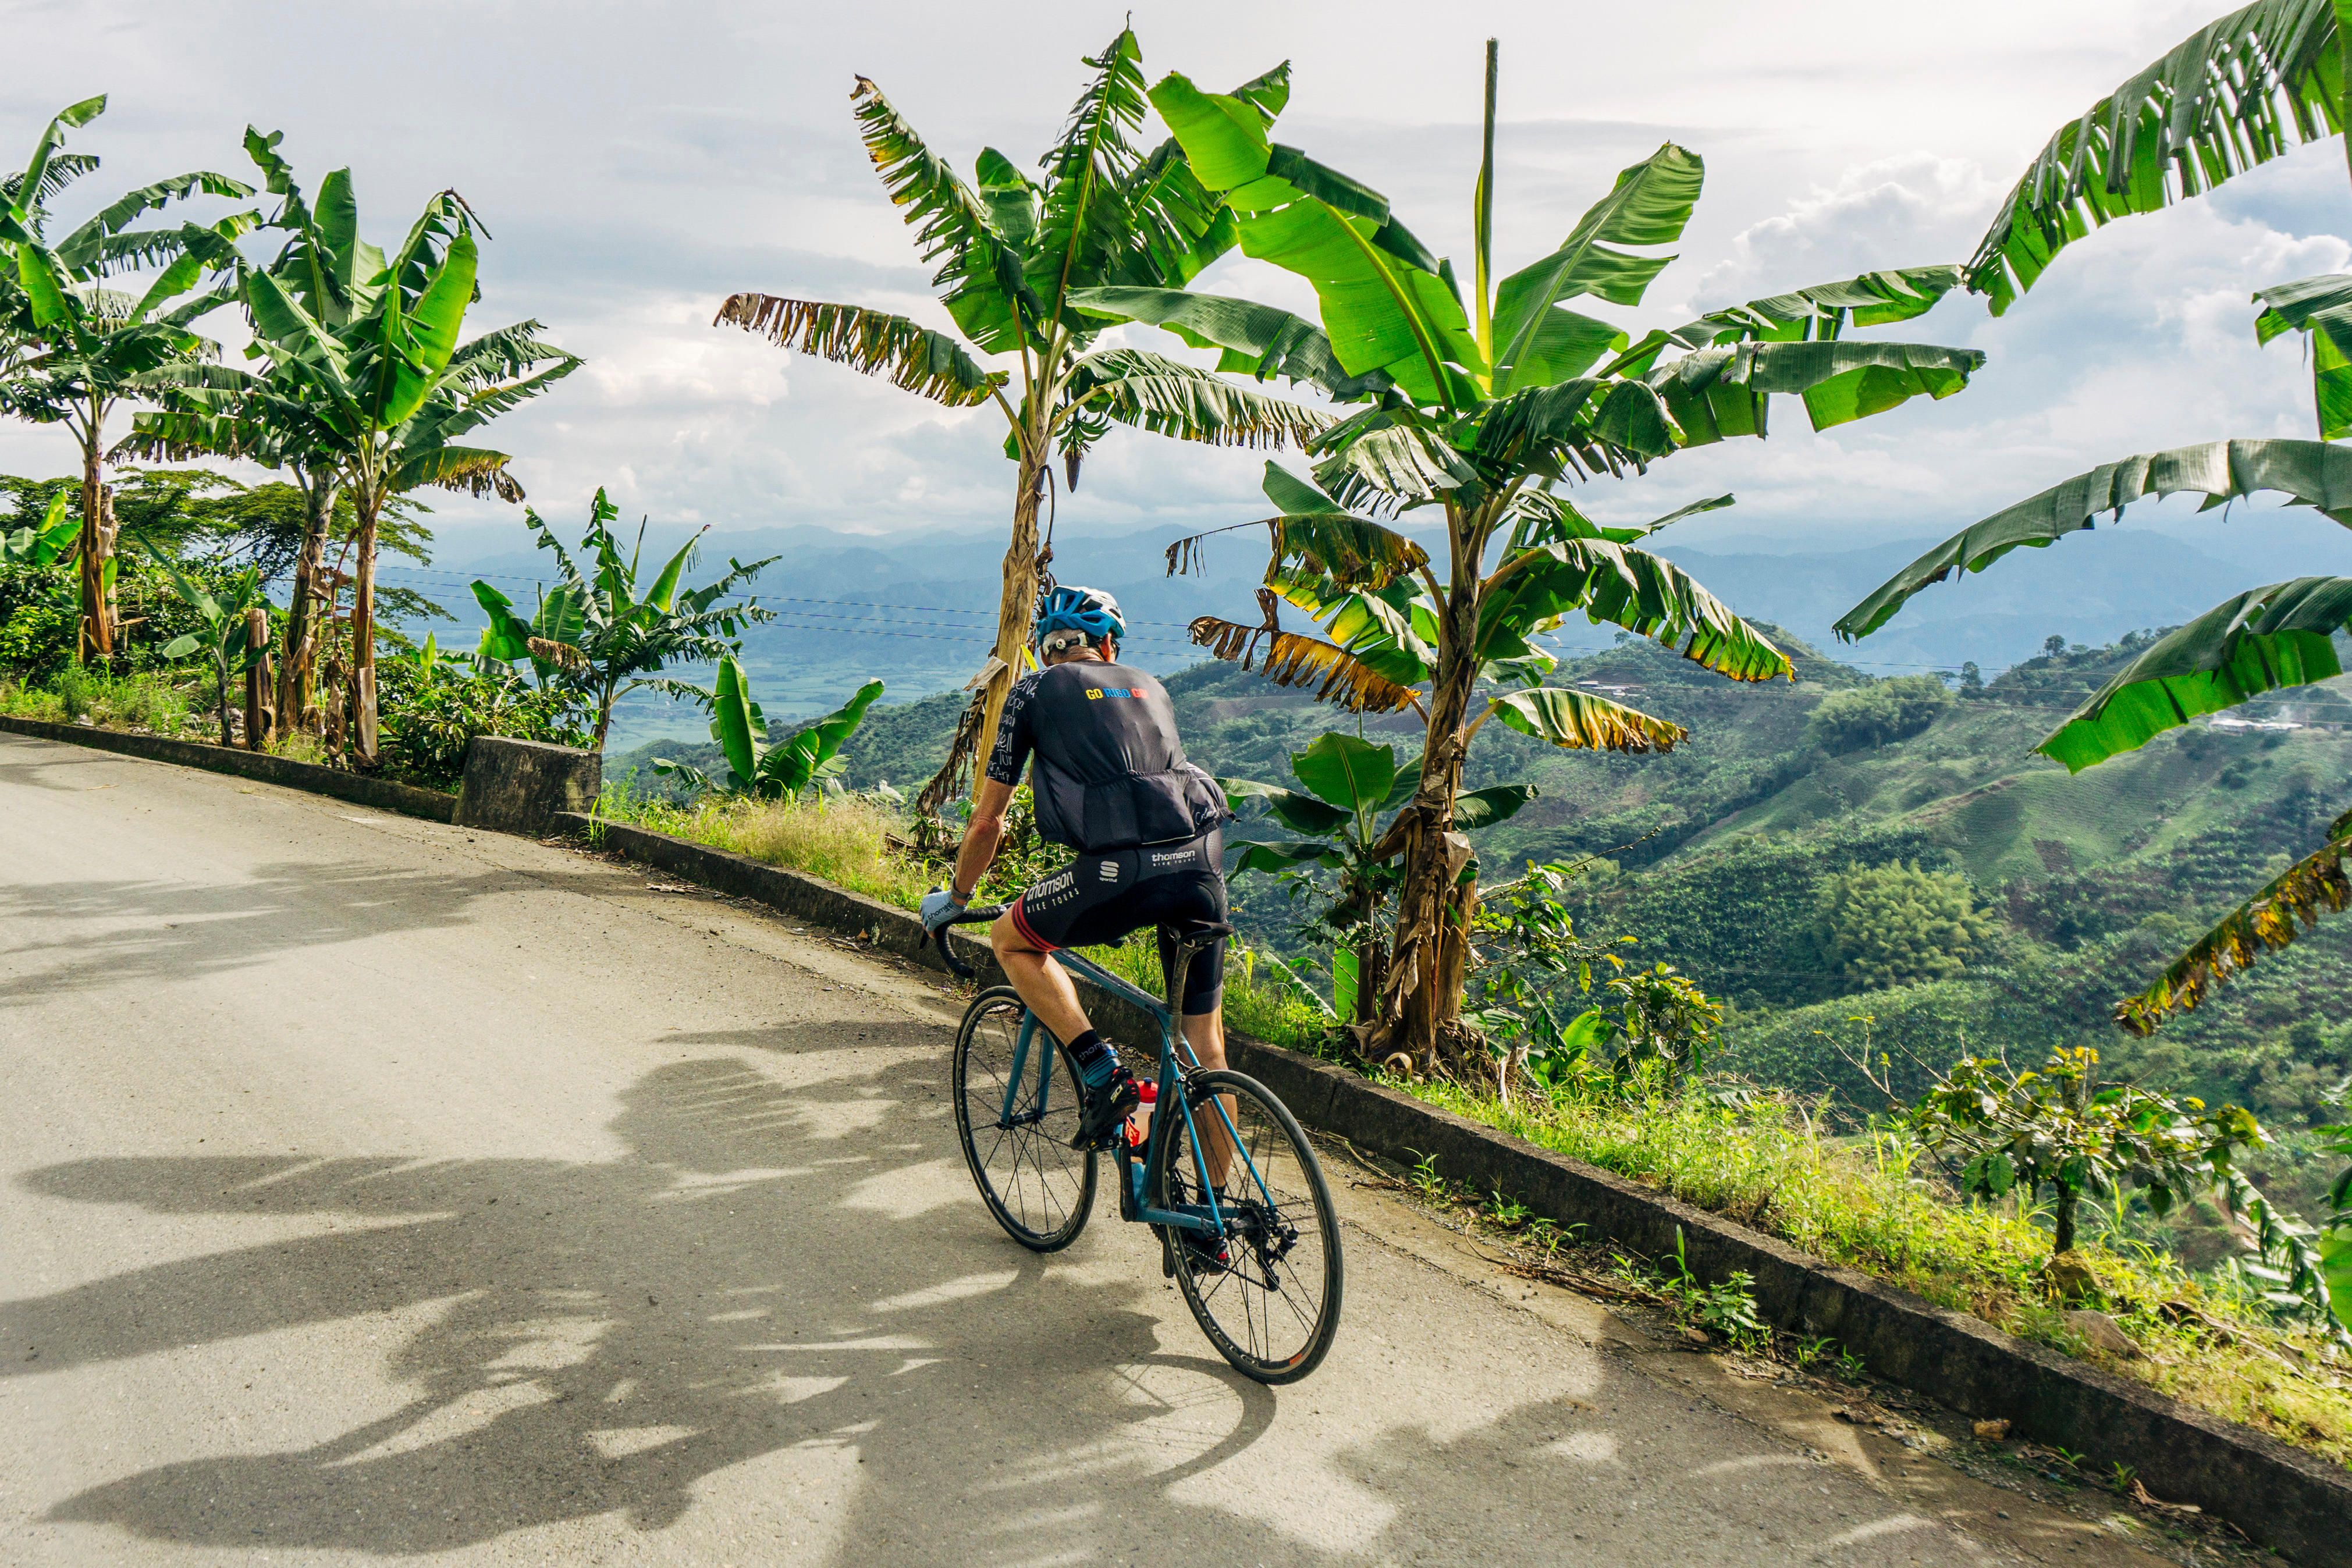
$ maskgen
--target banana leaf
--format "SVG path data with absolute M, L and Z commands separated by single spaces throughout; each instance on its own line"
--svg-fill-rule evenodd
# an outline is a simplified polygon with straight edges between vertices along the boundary
M 1591 694 L 1553 686 L 1507 693 L 1491 700 L 1490 712 L 1507 727 L 1565 748 L 1603 749 L 1634 753 L 1664 752 L 1687 737 L 1684 727 Z
M 868 680 L 840 708 L 799 730 L 766 752 L 757 766 L 756 781 L 759 793 L 790 798 L 840 771 L 843 765 L 838 750 L 861 724 L 867 709 L 882 694 L 886 685 L 881 680 Z
M 2288 869 L 2189 947 L 2152 987 L 2117 1004 L 2114 1017 L 2118 1025 L 2135 1035 L 2147 1036 L 2172 1014 L 2194 1009 L 2217 988 L 2266 953 L 2284 949 L 2324 915 L 2352 909 L 2352 878 L 2344 862 L 2352 847 L 2352 812 L 2332 823 L 2328 842 Z M 2352 1301 L 2351 1292 L 2337 1299 Z
M 2099 513 L 2116 513 L 2140 498 L 2190 491 L 2206 495 L 2208 507 L 2263 491 L 2283 492 L 2293 505 L 2311 505 L 2338 522 L 2352 528 L 2352 451 L 2321 443 L 2294 440 L 2228 440 L 2140 455 L 2095 468 L 1979 521 L 1916 559 L 1838 620 L 1834 630 L 1849 643 L 1867 635 L 1893 617 L 1914 594 L 1958 571 L 1980 571 L 2019 546 L 2044 548 L 2069 534 L 2093 527 Z
M 2331 636 L 2352 619 L 2352 579 L 2312 577 L 2248 591 L 2158 639 L 2121 670 L 2035 749 L 2077 772 L 2139 747 L 2159 734 L 2269 691 L 2316 683 L 2343 673 Z
M 2312 335 L 2309 348 L 2314 384 L 2314 400 L 2321 440 L 2330 442 L 2352 432 L 2352 275 L 2337 274 L 2311 277 L 2258 291 L 2252 298 L 2266 307 L 2256 321 L 2257 341 L 2265 344 L 2288 330 L 2305 330 Z
M 2008 197 L 1969 266 L 1968 287 L 1989 297 L 1996 316 L 2032 286 L 2060 249 L 2116 217 L 2152 212 L 2198 195 L 2298 145 L 2338 131 L 2346 74 L 2334 0 L 2259 0 L 2204 26 L 2053 134 Z

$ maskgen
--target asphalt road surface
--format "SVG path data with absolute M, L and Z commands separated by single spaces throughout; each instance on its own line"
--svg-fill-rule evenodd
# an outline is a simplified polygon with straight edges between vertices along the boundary
M 1349 1224 L 1346 1321 L 1328 1362 L 1303 1385 L 1269 1391 L 1233 1375 L 1198 1334 L 1140 1229 L 1103 1218 L 1057 1259 L 1029 1256 L 993 1228 L 961 1166 L 944 1082 L 957 1004 L 937 975 L 866 956 L 782 919 L 561 848 L 428 824 L 237 780 L 0 734 L 0 1563 L 28 1563 L 452 1562 L 579 1563 L 1910 1563 L 2151 1562 L 2105 1526 L 1996 1489 L 1702 1355 L 1666 1349 L 1581 1298 L 1507 1278 L 1416 1211 L 1333 1172 Z

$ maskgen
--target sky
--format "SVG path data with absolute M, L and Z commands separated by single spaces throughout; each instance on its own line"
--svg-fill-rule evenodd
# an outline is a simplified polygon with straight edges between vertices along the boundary
M 631 515 L 725 529 L 797 524 L 903 536 L 1002 523 L 1013 482 L 993 410 L 950 411 L 709 322 L 725 295 L 740 287 L 870 305 L 950 325 L 855 135 L 847 95 L 856 74 L 876 79 L 932 146 L 963 170 L 984 144 L 1034 165 L 1126 4 L 677 5 L 115 3 L 8 5 L 13 69 L 0 88 L 0 147 L 26 148 L 58 107 L 103 90 L 110 109 L 69 144 L 106 159 L 90 197 L 194 166 L 244 173 L 243 128 L 275 129 L 310 187 L 331 167 L 352 168 L 365 232 L 394 244 L 432 192 L 461 191 L 488 231 L 473 331 L 530 316 L 587 363 L 551 394 L 489 428 L 543 515 L 577 522 L 600 485 Z M 1147 4 L 1132 7 L 1149 77 L 1174 69 L 1223 88 L 1290 59 L 1295 90 L 1276 134 L 1381 190 L 1434 250 L 1466 261 L 1483 38 L 1502 39 L 1496 252 L 1506 272 L 1551 249 L 1619 171 L 1671 138 L 1706 158 L 1706 192 L 1672 265 L 1625 323 L 1674 326 L 1695 311 L 1875 267 L 1965 260 L 2008 187 L 2049 133 L 2209 18 L 2218 0 L 1982 0 L 1969 6 L 1806 4 Z M 1596 517 L 1632 521 L 1727 489 L 1739 506 L 1677 528 L 1683 545 L 1808 550 L 1946 533 L 2105 459 L 2201 439 L 2314 434 L 2299 343 L 2254 344 L 2251 290 L 2352 262 L 2342 146 L 2324 142 L 2169 213 L 2126 221 L 2076 247 L 2002 320 L 1965 295 L 1880 336 L 1983 349 L 1990 361 L 1967 392 L 1815 435 L 1792 401 L 1777 412 L 1770 438 L 1680 454 L 1644 478 L 1583 497 Z M 1121 431 L 1099 447 L 1059 514 L 1066 525 L 1179 532 L 1256 517 L 1262 458 Z M 520 548 L 519 517 L 495 502 L 436 498 L 445 560 Z M 0 472 L 64 474 L 75 461 L 63 432 L 0 423 Z M 1299 305 L 1303 284 L 1236 256 L 1195 286 Z

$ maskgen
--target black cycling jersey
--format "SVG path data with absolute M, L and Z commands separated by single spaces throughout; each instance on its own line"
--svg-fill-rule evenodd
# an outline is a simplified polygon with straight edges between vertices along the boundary
M 1222 790 L 1208 775 L 1188 762 L 1177 734 L 1172 706 L 1160 683 L 1138 669 L 1080 659 L 1049 667 L 1016 682 L 1007 700 L 985 776 L 1006 785 L 1017 784 L 1033 753 L 1036 760 L 1034 791 L 1038 829 L 1043 837 L 1088 853 L 1191 841 L 1229 818 Z

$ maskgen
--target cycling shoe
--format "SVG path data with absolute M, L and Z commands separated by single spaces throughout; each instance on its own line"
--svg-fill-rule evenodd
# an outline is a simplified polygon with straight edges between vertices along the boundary
M 1128 1117 L 1140 1102 L 1139 1086 L 1130 1071 L 1123 1065 L 1114 1069 L 1110 1078 L 1099 1087 L 1082 1085 L 1085 1096 L 1078 1130 L 1070 1146 L 1080 1151 L 1098 1151 L 1115 1149 L 1122 1136 Z

